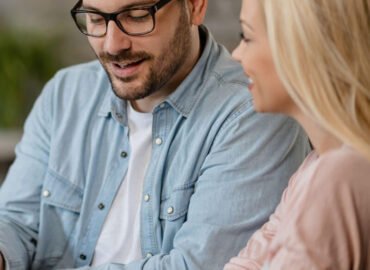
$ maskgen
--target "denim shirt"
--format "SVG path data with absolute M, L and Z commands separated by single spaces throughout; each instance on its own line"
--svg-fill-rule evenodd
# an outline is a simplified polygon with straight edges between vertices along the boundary
M 307 138 L 301 128 L 292 119 L 279 115 L 257 114 L 253 108 L 253 102 L 241 66 L 233 61 L 226 49 L 216 43 L 206 29 L 202 27 L 206 42 L 201 57 L 192 71 L 176 90 L 153 109 L 153 139 L 151 159 L 144 179 L 141 210 L 141 235 L 142 259 L 125 265 L 111 263 L 97 267 L 90 267 L 96 243 L 104 221 L 125 175 L 130 157 L 129 137 L 130 133 L 127 125 L 126 102 L 115 97 L 106 73 L 97 61 L 61 70 L 44 88 L 25 124 L 24 135 L 16 150 L 16 158 L 0 191 L 0 248 L 11 270 L 26 269 L 59 269 L 63 268 L 149 270 L 222 269 L 224 264 L 244 246 L 251 234 L 265 222 L 278 203 L 292 173 L 297 169 L 309 150 Z

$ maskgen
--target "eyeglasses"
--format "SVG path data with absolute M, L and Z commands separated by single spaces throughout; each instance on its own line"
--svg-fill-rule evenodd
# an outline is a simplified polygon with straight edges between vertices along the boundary
M 131 8 L 112 13 L 102 13 L 104 12 L 85 10 L 81 9 L 82 4 L 82 0 L 79 0 L 77 4 L 71 9 L 71 14 L 79 30 L 85 35 L 93 37 L 104 37 L 107 32 L 107 28 L 109 21 L 113 20 L 119 28 L 121 30 L 128 35 L 135 36 L 145 35 L 152 32 L 155 28 L 156 23 L 155 18 L 155 13 L 172 0 L 161 0 L 152 6 L 146 7 Z

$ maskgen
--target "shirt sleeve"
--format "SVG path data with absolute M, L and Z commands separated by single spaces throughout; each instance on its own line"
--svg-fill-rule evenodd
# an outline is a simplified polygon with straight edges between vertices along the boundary
M 272 116 L 258 114 L 253 110 L 251 102 L 237 111 L 224 123 L 217 136 L 202 167 L 188 208 L 187 219 L 175 236 L 173 248 L 169 254 L 159 254 L 147 259 L 125 265 L 110 264 L 91 268 L 86 267 L 81 269 L 110 270 L 114 269 L 137 270 L 182 270 L 223 269 L 224 265 L 231 257 L 236 255 L 246 243 L 254 231 L 260 227 L 266 222 L 278 203 L 291 175 L 300 165 L 309 149 L 307 138 L 299 126 L 291 119 L 281 116 Z
M 365 269 L 363 256 L 368 256 L 364 250 L 368 250 L 368 237 L 368 225 L 370 221 L 370 212 L 368 207 L 370 200 L 367 193 L 370 187 L 368 175 L 361 175 L 361 168 L 350 167 L 351 160 L 335 164 L 328 162 L 321 162 L 316 169 L 306 187 L 306 191 L 295 195 L 303 197 L 303 202 L 296 211 L 292 212 L 289 218 L 285 218 L 282 224 L 282 230 L 274 240 L 271 246 L 270 270 L 285 269 L 331 269 L 335 270 L 356 269 Z
M 239 252 L 238 256 L 234 257 L 225 265 L 224 270 L 261 270 L 264 266 L 266 270 L 266 262 L 269 255 L 270 244 L 276 236 L 279 227 L 281 222 L 281 217 L 285 215 L 283 213 L 290 198 L 291 194 L 294 189 L 297 172 L 290 179 L 288 187 L 285 189 L 280 202 L 275 211 L 270 217 L 268 222 L 265 223 L 260 229 L 255 232 L 249 240 L 246 247 L 245 247 Z
M 16 148 L 16 158 L 9 171 L 5 180 L 0 190 L 0 251 L 4 256 L 4 258 L 7 263 L 7 269 L 17 270 L 18 269 L 28 269 L 35 251 L 38 235 L 38 226 L 40 205 L 41 189 L 43 179 L 47 168 L 50 138 L 50 114 L 52 110 L 48 108 L 52 103 L 49 97 L 49 91 L 52 86 L 49 82 L 45 90 L 36 102 L 25 124 L 24 130 L 24 134 L 21 141 Z

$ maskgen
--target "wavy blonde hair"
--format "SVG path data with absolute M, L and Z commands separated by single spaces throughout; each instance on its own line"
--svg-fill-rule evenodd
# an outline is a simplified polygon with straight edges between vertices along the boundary
M 370 159 L 370 8 L 368 0 L 261 0 L 272 53 L 277 71 L 291 97 L 302 110 L 306 114 L 312 115 L 318 122 L 347 144 L 356 149 Z

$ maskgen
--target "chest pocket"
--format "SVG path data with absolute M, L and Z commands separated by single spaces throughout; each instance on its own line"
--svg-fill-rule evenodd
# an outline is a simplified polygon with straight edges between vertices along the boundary
M 71 245 L 71 236 L 76 227 L 76 224 L 80 215 L 83 193 L 82 189 L 69 181 L 59 176 L 52 172 L 48 172 L 45 179 L 41 194 L 41 207 L 39 233 L 39 241 L 37 247 L 37 253 L 35 260 L 35 264 L 40 268 L 51 267 L 56 264 L 67 250 L 70 250 L 67 245 Z
M 174 190 L 170 195 L 163 199 L 162 198 L 161 205 L 160 218 L 169 221 L 173 221 L 185 215 L 186 215 L 187 212 L 190 199 L 194 191 L 194 187 L 192 185 L 191 187 L 183 188 Z
M 162 199 L 161 203 L 160 214 L 160 218 L 162 229 L 163 243 L 166 245 L 165 243 L 170 244 L 169 246 L 164 246 L 162 248 L 164 251 L 171 250 L 174 237 L 177 232 L 181 227 L 186 220 L 188 209 L 189 203 L 192 195 L 194 191 L 194 185 L 189 187 L 183 188 L 173 190 L 170 195 Z
M 79 213 L 81 208 L 83 193 L 82 189 L 70 182 L 58 176 L 53 173 L 49 172 L 47 175 L 46 181 L 44 182 L 42 194 L 43 203 L 68 210 L 74 212 Z

